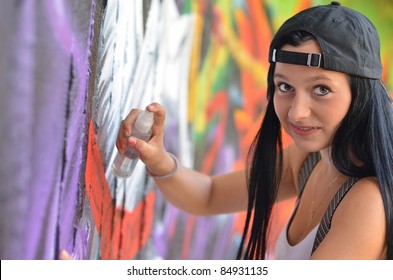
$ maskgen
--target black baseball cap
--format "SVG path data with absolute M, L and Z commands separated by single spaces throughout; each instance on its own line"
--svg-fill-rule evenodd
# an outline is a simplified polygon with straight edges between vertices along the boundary
M 271 43 L 269 53 L 269 62 L 279 62 L 304 65 L 312 67 L 318 67 L 362 77 L 374 79 L 381 79 L 382 71 L 382 66 L 380 56 L 380 41 L 376 28 L 366 16 L 352 9 L 341 6 L 339 2 L 332 2 L 328 5 L 316 6 L 302 11 L 287 20 L 279 29 L 275 35 Z M 310 54 L 284 51 L 276 49 L 278 41 L 282 36 L 294 31 L 305 31 L 314 36 L 319 43 L 322 50 L 322 54 Z

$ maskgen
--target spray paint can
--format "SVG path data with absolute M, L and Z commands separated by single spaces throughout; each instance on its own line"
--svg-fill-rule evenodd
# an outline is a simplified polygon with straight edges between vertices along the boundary
M 112 165 L 112 170 L 115 176 L 122 178 L 126 178 L 130 177 L 139 159 L 139 154 L 132 146 L 128 145 L 126 150 L 124 154 L 118 153 Z M 132 128 L 131 136 L 139 139 L 144 141 L 148 141 L 151 135 L 151 128 L 154 122 L 154 113 L 146 110 L 141 112 L 140 112 Z

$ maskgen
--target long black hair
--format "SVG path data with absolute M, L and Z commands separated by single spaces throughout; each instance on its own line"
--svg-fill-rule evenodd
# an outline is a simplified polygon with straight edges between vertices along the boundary
M 332 143 L 332 159 L 337 169 L 346 176 L 363 178 L 374 175 L 378 180 L 384 204 L 386 225 L 387 259 L 393 259 L 393 110 L 392 99 L 381 81 L 354 76 L 350 76 L 352 99 L 350 107 L 340 126 L 337 130 Z M 269 227 L 271 212 L 275 201 L 283 167 L 281 125 L 274 109 L 273 99 L 275 87 L 273 79 L 276 64 L 272 63 L 269 68 L 267 93 L 268 101 L 264 118 L 260 128 L 249 150 L 247 167 L 248 199 L 248 208 L 242 240 L 237 255 L 237 259 L 264 259 L 267 250 Z M 307 32 L 298 31 L 289 33 L 278 40 L 275 48 L 279 49 L 286 44 L 298 46 L 307 41 L 315 38 Z M 359 166 L 359 161 L 364 164 Z

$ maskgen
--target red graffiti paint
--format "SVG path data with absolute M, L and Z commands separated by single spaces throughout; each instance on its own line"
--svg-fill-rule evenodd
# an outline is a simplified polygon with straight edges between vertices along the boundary
M 97 145 L 93 125 L 90 121 L 85 179 L 87 196 L 89 200 L 95 225 L 98 232 L 101 236 L 100 250 L 102 259 L 133 259 L 137 253 L 141 250 L 148 240 L 152 231 L 154 203 L 155 201 L 155 193 L 151 192 L 138 204 L 132 213 L 123 207 L 115 206 L 114 200 L 111 195 L 108 183 L 105 176 L 105 171 L 102 159 Z

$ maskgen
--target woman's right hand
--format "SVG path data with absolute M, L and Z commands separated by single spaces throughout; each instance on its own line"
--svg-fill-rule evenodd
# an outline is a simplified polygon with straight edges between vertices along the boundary
M 131 138 L 132 127 L 138 115 L 141 111 L 140 109 L 132 109 L 125 119 L 122 122 L 118 134 L 116 145 L 119 153 L 123 154 L 126 150 L 127 146 L 130 145 L 139 153 L 141 159 L 144 163 L 151 174 L 160 176 L 161 175 L 169 174 L 175 168 L 173 160 L 166 151 L 164 145 L 164 136 L 165 118 L 166 112 L 163 106 L 156 102 L 147 105 L 146 110 L 154 113 L 154 122 L 152 128 L 152 133 L 148 142 L 132 137 Z

